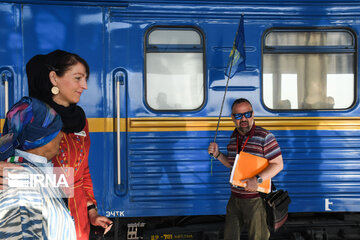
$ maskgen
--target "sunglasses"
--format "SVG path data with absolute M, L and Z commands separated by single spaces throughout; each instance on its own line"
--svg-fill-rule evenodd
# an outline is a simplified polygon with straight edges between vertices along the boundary
M 241 120 L 244 115 L 245 117 L 246 118 L 250 118 L 252 115 L 253 111 L 247 111 L 249 112 L 242 113 L 232 114 L 236 120 Z

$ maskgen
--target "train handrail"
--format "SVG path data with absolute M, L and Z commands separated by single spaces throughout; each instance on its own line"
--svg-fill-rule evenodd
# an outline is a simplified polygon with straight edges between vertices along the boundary
M 6 119 L 6 113 L 8 112 L 9 108 L 9 80 L 12 76 L 12 72 L 10 70 L 6 69 L 5 68 L 2 72 L 1 70 L 1 78 L 4 83 L 4 106 L 4 116 Z
M 120 115 L 121 111 L 120 96 L 120 85 L 124 85 L 124 79 L 125 75 L 122 71 L 118 71 L 115 75 L 116 87 L 116 120 L 117 144 L 117 176 L 118 174 L 117 182 L 119 186 L 121 183 L 121 140 L 120 133 L 121 127 L 120 122 L 121 120 Z

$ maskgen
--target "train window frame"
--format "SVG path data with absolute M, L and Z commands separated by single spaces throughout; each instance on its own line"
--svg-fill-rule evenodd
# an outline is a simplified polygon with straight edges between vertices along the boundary
M 312 27 L 302 28 L 297 28 L 279 27 L 269 29 L 264 32 L 262 38 L 262 51 L 261 94 L 261 98 L 263 106 L 270 111 L 335 111 L 352 109 L 357 101 L 357 58 L 358 54 L 357 43 L 357 36 L 352 29 L 344 27 L 333 28 L 327 27 L 316 28 Z M 288 99 L 283 99 L 279 96 L 282 90 L 280 85 L 284 82 L 281 78 L 287 71 L 277 71 L 278 77 L 273 79 L 273 77 L 270 73 L 270 82 L 266 74 L 267 70 L 271 64 L 265 59 L 275 55 L 279 59 L 281 54 L 288 57 L 293 55 L 295 59 L 301 56 L 309 58 L 313 56 L 334 58 L 339 57 L 347 57 L 352 64 L 348 65 L 350 70 L 349 76 L 343 75 L 351 88 L 353 95 L 346 106 L 339 107 L 335 107 L 334 101 L 334 97 L 327 93 L 331 86 L 325 91 L 318 91 L 323 95 L 323 101 L 310 104 L 305 101 L 306 95 L 302 96 L 302 102 L 298 103 L 297 107 L 292 108 Z M 283 34 L 290 33 L 321 33 L 319 35 L 330 33 L 348 34 L 351 38 L 351 43 L 334 45 L 329 44 L 319 45 L 272 45 L 270 46 L 266 44 L 267 37 L 274 32 Z M 327 74 L 325 79 L 321 77 L 317 84 L 321 85 L 325 80 L 328 85 L 331 81 L 336 83 L 337 79 L 331 79 L 331 70 L 327 71 L 328 65 L 326 65 L 326 71 L 321 74 Z M 299 83 L 303 84 L 304 92 L 308 90 L 309 86 L 305 84 L 310 83 L 300 78 L 304 82 Z M 274 104 L 276 90 L 278 98 L 276 107 Z M 295 73 L 296 77 L 300 74 L 307 72 L 304 66 L 304 72 Z M 291 82 L 294 77 L 289 75 L 287 78 Z M 300 84 L 295 80 L 292 86 Z M 270 101 L 265 98 L 272 94 Z M 334 76 L 341 73 L 336 70 Z M 293 97 L 297 102 L 300 97 Z M 266 93 L 265 87 L 270 90 Z M 272 89 L 277 85 L 277 90 Z M 301 92 L 297 87 L 296 92 Z M 269 92 L 273 92 L 267 95 L 265 95 Z M 271 107 L 269 103 L 273 104 Z
M 205 105 L 206 95 L 206 66 L 205 37 L 204 33 L 198 28 L 194 26 L 162 26 L 153 26 L 147 30 L 144 36 L 145 39 L 144 42 L 144 91 L 145 103 L 147 107 L 153 111 L 160 112 L 191 112 L 200 110 Z M 148 54 L 152 54 L 156 53 L 164 54 L 191 53 L 199 53 L 202 55 L 197 59 L 201 59 L 202 65 L 199 69 L 201 68 L 202 74 L 201 83 L 199 80 L 198 86 L 202 90 L 201 92 L 202 96 L 200 96 L 197 106 L 193 108 L 176 108 L 175 103 L 174 107 L 164 108 L 157 108 L 149 102 L 149 96 L 148 89 L 149 85 L 148 76 L 148 65 L 149 58 Z M 162 31 L 190 31 L 194 32 L 198 35 L 200 40 L 198 44 L 191 43 L 183 44 L 165 44 L 149 43 L 149 36 L 157 30 Z M 158 97 L 160 97 L 160 91 Z

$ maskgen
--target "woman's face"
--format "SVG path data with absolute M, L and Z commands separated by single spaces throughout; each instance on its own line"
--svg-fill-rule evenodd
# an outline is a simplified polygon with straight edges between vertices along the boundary
M 53 100 L 58 104 L 66 107 L 73 103 L 77 103 L 80 101 L 80 97 L 83 91 L 87 89 L 87 76 L 85 67 L 79 62 L 74 65 L 68 69 L 62 77 L 55 74 L 52 82 L 54 86 L 59 87 L 59 93 L 53 96 Z

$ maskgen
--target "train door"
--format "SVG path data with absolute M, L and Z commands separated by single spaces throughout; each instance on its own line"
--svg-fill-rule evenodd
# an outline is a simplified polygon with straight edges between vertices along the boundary
M 16 78 L 21 78 L 20 74 L 16 74 L 21 72 L 21 59 L 19 55 L 22 43 L 21 40 L 21 36 L 19 32 L 20 28 L 18 18 L 17 18 L 19 11 L 15 4 L 0 3 L 0 20 L 1 24 L 0 29 L 0 97 L 0 119 L 4 119 L 6 113 L 10 106 L 12 105 L 14 97 L 14 92 L 19 92 L 12 90 L 19 85 L 14 82 Z M 3 123 L 2 121 L 1 125 L 2 127 Z
M 191 116 L 203 106 L 205 97 L 204 82 L 204 45 L 202 35 L 195 27 L 186 27 L 195 25 L 190 21 L 184 21 L 181 26 L 175 26 L 172 19 L 150 19 L 121 8 L 110 8 L 107 26 L 108 38 L 108 58 L 109 86 L 112 86 L 113 96 L 108 102 L 113 102 L 114 129 L 118 129 L 114 142 L 115 169 L 113 177 L 115 182 L 115 194 L 107 193 L 110 198 L 106 207 L 106 217 L 131 217 L 178 214 L 182 210 L 190 211 L 188 199 L 184 200 L 185 204 L 174 207 L 173 199 L 185 192 L 191 197 L 193 193 L 192 184 L 183 188 L 183 181 L 190 181 L 185 174 L 181 172 L 185 165 L 182 161 L 184 144 L 189 145 L 188 140 L 198 137 L 197 133 L 190 133 L 186 127 L 182 128 L 185 120 L 178 120 L 177 116 Z M 168 60 L 172 60 L 172 64 L 167 64 Z
M 128 89 L 131 85 L 130 81 L 135 78 L 142 78 L 142 76 L 137 75 L 139 71 L 137 68 L 141 65 L 141 56 L 136 56 L 140 53 L 141 45 L 137 44 L 138 40 L 131 31 L 131 24 L 127 22 L 123 19 L 121 14 L 122 8 L 111 8 L 109 12 L 108 36 L 109 40 L 108 51 L 108 67 L 109 86 L 112 86 L 107 97 L 114 121 L 113 122 L 113 150 L 110 162 L 114 174 L 109 177 L 108 181 L 115 184 L 115 193 L 110 196 L 118 196 L 124 199 L 127 191 L 127 153 L 126 149 L 127 136 L 126 132 L 127 126 L 126 127 L 128 117 L 127 112 L 127 93 Z M 115 200 L 107 205 L 112 209 L 123 208 L 123 206 L 118 206 L 119 202 Z M 139 85 L 139 98 L 142 93 L 141 87 Z M 109 217 L 121 217 L 117 215 L 109 215 Z
M 25 64 L 34 56 L 38 54 L 46 54 L 57 49 L 63 50 L 77 54 L 88 62 L 90 69 L 90 75 L 88 81 L 88 89 L 84 91 L 78 104 L 84 109 L 89 125 L 91 144 L 89 159 L 89 167 L 94 186 L 94 193 L 99 202 L 99 211 L 101 211 L 102 197 L 106 189 L 103 183 L 109 169 L 107 163 L 109 148 L 108 136 L 114 131 L 108 129 L 112 123 L 109 114 L 107 105 L 106 90 L 109 84 L 105 81 L 106 75 L 104 68 L 104 39 L 103 8 L 98 6 L 75 5 L 70 2 L 62 4 L 58 2 L 53 4 L 8 4 L 0 3 L 0 18 L 1 22 L 0 29 L 0 64 L 1 80 L 15 75 L 16 79 L 11 87 L 12 81 L 9 81 L 9 89 L 14 89 L 9 94 L 9 106 L 27 94 L 27 80 L 25 72 Z M 4 113 L 4 83 L 0 82 L 0 112 L 2 120 Z

